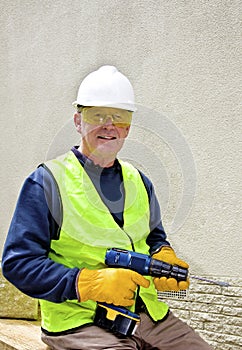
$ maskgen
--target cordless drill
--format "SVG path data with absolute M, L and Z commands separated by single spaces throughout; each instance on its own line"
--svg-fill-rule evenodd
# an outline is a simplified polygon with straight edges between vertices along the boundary
M 115 248 L 111 248 L 106 251 L 105 260 L 105 264 L 109 267 L 130 269 L 137 272 L 142 275 L 157 277 L 175 278 L 178 281 L 186 281 L 188 274 L 188 269 L 173 265 L 167 263 L 153 258 L 147 255 L 127 250 Z M 94 321 L 95 325 L 109 330 L 113 332 L 127 336 L 133 335 L 141 317 L 138 314 L 134 313 L 123 307 L 118 307 L 114 305 L 105 303 L 98 303 L 98 304 Z

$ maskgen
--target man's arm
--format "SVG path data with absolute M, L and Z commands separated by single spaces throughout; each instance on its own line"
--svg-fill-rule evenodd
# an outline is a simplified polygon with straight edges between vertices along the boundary
M 150 232 L 146 240 L 146 242 L 150 247 L 150 252 L 151 256 L 153 254 L 163 246 L 170 246 L 170 243 L 168 242 L 166 233 L 163 227 L 161 217 L 160 208 L 155 192 L 154 187 L 149 178 L 145 176 L 141 171 L 140 174 L 146 188 L 148 196 L 149 196 L 150 208 Z
M 67 299 L 77 299 L 75 287 L 76 278 L 79 271 L 77 268 L 70 269 L 49 259 L 48 254 L 50 247 L 51 238 L 57 239 L 61 216 L 60 209 L 54 184 L 50 177 L 44 169 L 40 167 L 26 179 L 21 191 L 11 223 L 4 248 L 2 260 L 2 267 L 3 275 L 13 284 L 24 293 L 32 297 L 48 300 L 54 302 L 62 302 Z

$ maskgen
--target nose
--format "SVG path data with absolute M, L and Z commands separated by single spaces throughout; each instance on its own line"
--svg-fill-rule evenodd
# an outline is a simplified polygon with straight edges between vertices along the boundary
M 114 126 L 113 122 L 113 118 L 112 115 L 106 115 L 104 126 Z

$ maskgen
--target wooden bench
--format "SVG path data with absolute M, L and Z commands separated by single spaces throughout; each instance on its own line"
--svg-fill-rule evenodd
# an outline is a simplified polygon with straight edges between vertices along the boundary
M 1 318 L 0 321 L 0 349 L 3 350 L 45 350 L 49 349 L 41 340 L 41 331 L 39 321 L 33 321 L 10 319 L 5 319 Z

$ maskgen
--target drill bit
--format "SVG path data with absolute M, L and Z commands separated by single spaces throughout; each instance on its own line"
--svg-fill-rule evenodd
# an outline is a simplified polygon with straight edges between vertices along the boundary
M 202 277 L 201 277 L 194 275 L 190 275 L 190 278 L 196 279 L 198 280 L 207 282 L 213 284 L 225 287 L 227 287 L 231 285 L 227 282 L 221 281 L 217 281 L 209 279 Z

